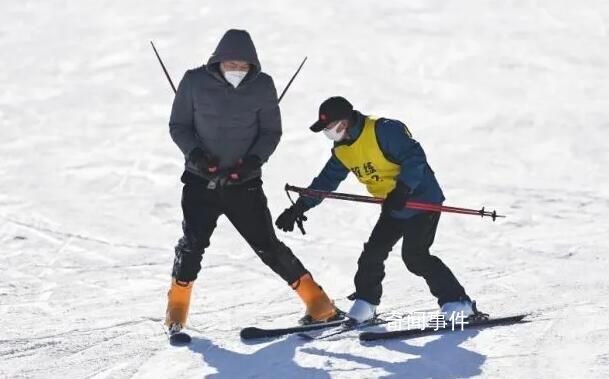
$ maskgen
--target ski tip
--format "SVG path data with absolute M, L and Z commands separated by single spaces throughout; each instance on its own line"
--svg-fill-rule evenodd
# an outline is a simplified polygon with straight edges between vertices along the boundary
M 368 332 L 362 332 L 361 334 L 360 332 L 359 339 L 360 341 L 364 341 L 366 342 L 375 340 L 374 335 L 374 333 Z
M 519 314 L 510 316 L 500 317 L 493 318 L 493 317 L 489 318 L 488 321 L 492 323 L 494 322 L 497 323 L 505 322 L 506 323 L 516 323 L 521 321 L 525 318 L 531 315 L 527 313 L 522 313 L 524 314 Z M 531 320 L 523 320 L 527 322 Z
M 190 344 L 192 340 L 191 336 L 186 333 L 182 332 L 181 332 L 173 334 L 169 338 L 170 344 L 176 346 L 180 346 Z
M 528 317 L 530 315 L 528 314 L 523 314 L 515 316 L 515 321 L 522 321 L 523 319 Z M 531 321 L 532 320 L 528 319 L 527 320 L 523 320 L 527 322 Z
M 316 338 L 311 335 L 306 333 L 297 333 L 297 336 L 305 340 L 310 341 L 315 339 Z
M 245 327 L 247 328 L 243 328 L 240 332 L 240 338 L 245 340 L 250 339 L 259 338 L 260 336 L 260 329 L 255 327 Z

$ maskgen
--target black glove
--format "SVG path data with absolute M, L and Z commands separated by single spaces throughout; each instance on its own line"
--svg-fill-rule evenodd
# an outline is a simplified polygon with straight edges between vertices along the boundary
M 282 213 L 277 219 L 275 223 L 277 227 L 285 232 L 290 232 L 294 230 L 294 224 L 296 223 L 301 231 L 303 235 L 306 234 L 303 226 L 303 222 L 307 220 L 307 218 L 304 213 L 308 208 L 300 198 L 299 200 L 289 208 L 285 209 Z
M 190 152 L 188 159 L 195 165 L 197 169 L 204 173 L 214 173 L 218 171 L 219 162 L 218 158 L 204 151 L 201 148 L 197 147 Z
M 408 198 L 410 194 L 410 188 L 402 182 L 398 180 L 394 189 L 389 193 L 385 199 L 382 204 L 382 213 L 388 214 L 392 211 L 397 211 L 403 209 Z
M 261 159 L 255 155 L 249 155 L 238 161 L 237 165 L 229 170 L 229 181 L 238 181 L 243 178 L 245 178 L 254 171 L 260 168 L 262 165 Z

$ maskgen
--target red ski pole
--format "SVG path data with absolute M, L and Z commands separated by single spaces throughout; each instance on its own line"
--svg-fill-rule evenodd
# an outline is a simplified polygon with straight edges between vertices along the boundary
M 316 198 L 330 198 L 350 201 L 381 204 L 385 199 L 374 197 L 336 192 L 323 191 L 293 186 L 286 184 L 285 189 L 289 197 L 289 190 L 304 196 Z M 498 215 L 495 210 L 491 211 L 487 211 L 483 208 L 479 210 L 474 209 L 446 206 L 438 204 L 410 201 L 405 202 L 405 208 L 429 211 L 434 212 L 443 212 L 460 214 L 482 216 L 480 217 L 489 216 L 494 221 L 498 218 L 504 218 L 506 215 Z

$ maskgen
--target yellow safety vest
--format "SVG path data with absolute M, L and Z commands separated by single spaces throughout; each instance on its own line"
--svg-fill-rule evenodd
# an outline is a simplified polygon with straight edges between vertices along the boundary
M 361 183 L 365 184 L 369 193 L 376 197 L 385 198 L 389 192 L 395 188 L 396 182 L 396 178 L 400 172 L 400 166 L 386 159 L 378 144 L 375 130 L 377 118 L 371 117 L 366 117 L 361 134 L 351 145 L 339 145 L 333 149 L 335 155 L 344 166 L 354 173 L 357 178 Z

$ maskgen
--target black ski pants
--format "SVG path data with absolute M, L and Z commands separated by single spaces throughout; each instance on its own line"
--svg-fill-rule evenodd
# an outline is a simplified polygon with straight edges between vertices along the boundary
M 172 276 L 178 280 L 187 282 L 195 280 L 201 268 L 202 257 L 206 248 L 210 245 L 210 238 L 217 224 L 218 218 L 224 214 L 263 262 L 289 284 L 293 283 L 308 272 L 288 247 L 277 238 L 265 195 L 262 188 L 262 181 L 258 178 L 236 185 L 227 185 L 209 190 L 207 181 L 186 171 L 182 178 L 184 184 L 182 193 L 183 229 L 183 236 L 179 241 L 175 249 L 175 256 Z
M 398 219 L 385 214 L 380 216 L 358 261 L 358 269 L 355 277 L 356 297 L 376 305 L 380 303 L 382 292 L 382 281 L 385 275 L 384 263 L 395 244 L 402 238 L 402 258 L 408 270 L 416 275 L 425 279 L 433 296 L 437 298 L 440 305 L 452 301 L 463 299 L 468 299 L 464 289 L 450 270 L 438 257 L 431 255 L 429 250 L 434 240 L 439 220 L 440 213 L 425 212 L 406 219 Z

